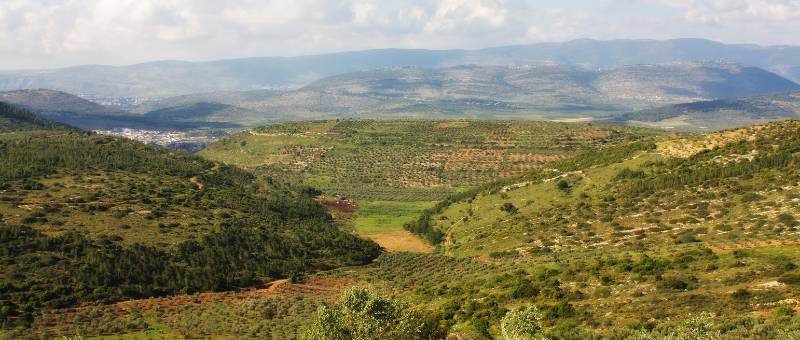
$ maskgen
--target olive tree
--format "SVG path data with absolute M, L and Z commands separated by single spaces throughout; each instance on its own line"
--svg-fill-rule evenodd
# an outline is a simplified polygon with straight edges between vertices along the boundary
M 303 334 L 304 339 L 316 339 L 337 340 L 354 339 L 358 340 L 375 339 L 415 339 L 422 338 L 423 321 L 413 312 L 409 309 L 408 305 L 400 301 L 386 298 L 369 289 L 353 287 L 344 292 L 336 306 L 320 306 L 313 321 Z

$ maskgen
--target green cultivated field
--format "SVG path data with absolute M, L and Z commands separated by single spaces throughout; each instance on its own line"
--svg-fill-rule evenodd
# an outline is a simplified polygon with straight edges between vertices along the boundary
M 370 234 L 402 230 L 403 225 L 416 219 L 423 210 L 430 208 L 434 205 L 434 202 L 400 201 L 361 201 L 357 212 L 355 215 L 355 231 L 360 234 Z
M 256 173 L 316 187 L 328 195 L 340 195 L 365 200 L 396 201 L 434 201 L 456 192 L 499 178 L 513 177 L 590 148 L 606 146 L 655 134 L 650 130 L 613 126 L 520 121 L 403 121 L 342 120 L 293 123 L 266 126 L 239 134 L 213 144 L 200 153 L 204 157 L 252 170 Z
M 403 227 L 436 201 L 495 179 L 514 177 L 591 148 L 604 147 L 659 134 L 651 130 L 614 126 L 523 121 L 479 121 L 457 120 L 427 121 L 393 120 L 332 120 L 271 125 L 235 135 L 213 144 L 200 153 L 204 157 L 248 169 L 263 178 L 271 178 L 297 185 L 305 185 L 320 189 L 326 197 L 339 196 L 355 198 L 359 208 L 353 221 L 339 221 L 345 225 L 353 225 L 357 234 L 373 238 L 379 233 L 393 232 L 380 237 L 381 242 L 398 238 L 408 239 L 408 235 L 397 234 Z M 406 249 L 393 243 L 389 248 Z

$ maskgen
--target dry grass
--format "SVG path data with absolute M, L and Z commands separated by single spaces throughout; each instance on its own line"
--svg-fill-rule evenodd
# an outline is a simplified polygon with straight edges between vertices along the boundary
M 359 235 L 372 240 L 391 252 L 401 252 L 399 251 L 422 253 L 432 253 L 434 248 L 416 236 L 405 230 L 398 230 L 394 231 Z

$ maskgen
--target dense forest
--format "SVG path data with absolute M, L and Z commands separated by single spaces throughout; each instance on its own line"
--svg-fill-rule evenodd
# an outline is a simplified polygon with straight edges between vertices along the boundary
M 104 302 L 173 294 L 236 289 L 315 270 L 367 263 L 380 254 L 378 245 L 340 231 L 331 224 L 330 216 L 314 199 L 312 190 L 301 193 L 268 183 L 260 183 L 253 176 L 234 167 L 220 165 L 189 154 L 158 149 L 125 139 L 98 135 L 54 124 L 31 113 L 0 103 L 0 322 L 7 326 L 29 321 L 33 312 L 43 307 L 58 308 L 90 302 Z

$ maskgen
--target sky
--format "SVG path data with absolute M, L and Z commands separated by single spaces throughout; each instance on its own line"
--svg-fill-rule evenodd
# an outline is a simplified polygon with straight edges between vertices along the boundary
M 638 39 L 705 38 L 728 43 L 752 43 L 764 45 L 800 45 L 800 0 L 422 0 L 0 0 L 0 69 L 49 68 L 86 64 L 120 65 L 167 59 L 196 61 L 259 56 L 292 56 L 378 48 L 472 49 L 497 46 L 589 38 L 602 40 L 627 38 Z

